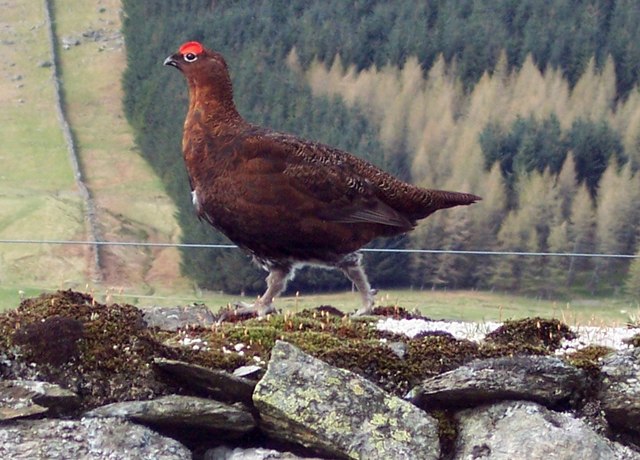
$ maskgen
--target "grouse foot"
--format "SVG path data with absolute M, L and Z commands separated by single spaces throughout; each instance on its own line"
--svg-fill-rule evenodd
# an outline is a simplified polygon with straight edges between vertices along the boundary
M 374 300 L 375 302 L 374 296 L 378 293 L 378 289 L 369 289 L 367 294 L 362 295 L 363 299 L 363 306 L 355 312 L 352 316 L 364 316 L 373 314 L 374 306 Z

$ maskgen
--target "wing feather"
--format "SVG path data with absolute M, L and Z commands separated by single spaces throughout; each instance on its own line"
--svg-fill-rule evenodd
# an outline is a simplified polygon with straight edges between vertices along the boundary
M 296 138 L 284 135 L 280 135 L 273 140 L 273 145 L 262 143 L 269 153 L 268 158 L 278 157 L 275 151 L 284 156 L 283 163 L 285 165 L 279 177 L 274 176 L 273 180 L 282 183 L 284 178 L 290 190 L 289 197 L 300 196 L 308 203 L 315 203 L 314 210 L 318 218 L 339 223 L 367 223 L 398 227 L 408 230 L 415 226 L 415 222 L 408 219 L 379 198 L 375 185 L 358 173 L 349 162 L 346 153 L 315 143 L 302 143 Z

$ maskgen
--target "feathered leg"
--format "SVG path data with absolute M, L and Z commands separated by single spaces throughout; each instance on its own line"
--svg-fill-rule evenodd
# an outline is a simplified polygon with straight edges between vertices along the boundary
M 260 318 L 276 311 L 272 304 L 274 299 L 285 289 L 287 282 L 292 271 L 291 267 L 269 267 L 269 274 L 266 279 L 267 288 L 263 295 L 252 304 L 247 304 L 243 302 L 238 302 L 236 310 L 228 310 L 222 314 L 218 321 L 221 322 L 231 316 L 245 316 L 257 314 Z
M 276 311 L 272 305 L 273 301 L 285 288 L 291 272 L 290 268 L 285 268 L 279 267 L 277 268 L 271 268 L 269 274 L 266 279 L 267 284 L 267 288 L 265 292 L 256 302 L 263 310 L 258 312 L 260 316 Z
M 362 298 L 362 307 L 354 314 L 357 316 L 369 314 L 373 312 L 374 297 L 377 292 L 377 290 L 371 288 L 362 264 L 362 253 L 353 253 L 348 255 L 337 264 L 337 266 L 354 284 L 358 290 Z

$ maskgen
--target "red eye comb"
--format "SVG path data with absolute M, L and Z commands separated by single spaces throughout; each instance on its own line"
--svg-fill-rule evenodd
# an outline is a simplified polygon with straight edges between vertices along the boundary
M 179 49 L 179 52 L 184 55 L 191 53 L 198 55 L 202 53 L 204 49 L 204 47 L 199 42 L 193 41 L 192 41 L 184 43 Z

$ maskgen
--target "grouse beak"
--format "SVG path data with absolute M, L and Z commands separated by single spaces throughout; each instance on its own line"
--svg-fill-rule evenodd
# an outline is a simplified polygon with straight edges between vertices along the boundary
M 168 57 L 164 60 L 163 65 L 168 66 L 172 66 L 178 69 L 179 69 L 178 62 L 174 55 Z

